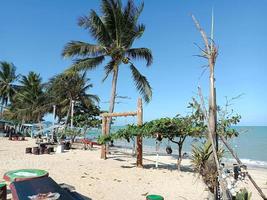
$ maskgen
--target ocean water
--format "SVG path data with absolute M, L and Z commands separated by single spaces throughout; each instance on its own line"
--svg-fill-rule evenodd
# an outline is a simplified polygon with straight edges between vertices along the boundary
M 239 131 L 240 135 L 230 141 L 232 147 L 238 156 L 240 159 L 241 157 L 242 162 L 252 165 L 258 166 L 267 167 L 267 126 L 244 126 L 242 127 L 235 127 L 235 129 Z
M 240 132 L 239 136 L 229 141 L 232 147 L 242 162 L 248 165 L 258 167 L 262 167 L 267 168 L 267 126 L 238 126 L 234 128 Z M 155 139 L 149 138 L 145 138 L 143 142 L 144 146 L 144 150 L 148 152 L 155 153 L 157 149 L 161 154 L 166 154 L 165 148 L 169 145 L 173 148 L 173 154 L 178 154 L 177 145 L 168 141 L 163 139 L 161 143 L 156 143 Z M 192 148 L 192 144 L 196 143 L 196 140 L 192 139 L 193 138 L 188 137 L 185 141 L 183 148 L 183 152 L 190 153 Z M 93 139 L 97 138 L 101 132 L 101 130 L 96 129 L 88 131 L 87 137 Z M 115 141 L 114 144 L 119 145 L 126 148 L 130 148 L 133 147 L 133 140 L 129 143 L 124 140 L 119 141 Z M 121 128 L 125 128 L 122 126 L 113 126 L 111 131 L 115 131 Z M 230 154 L 226 152 L 225 157 L 229 160 L 233 159 Z

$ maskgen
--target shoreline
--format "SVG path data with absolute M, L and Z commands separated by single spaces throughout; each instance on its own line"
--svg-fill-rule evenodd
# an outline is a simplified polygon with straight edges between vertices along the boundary
M 250 168 L 255 169 L 259 168 L 260 169 L 266 169 L 267 171 L 267 161 L 259 160 L 255 160 L 248 158 L 240 158 L 240 159 L 242 163 Z M 155 149 L 154 147 L 150 146 L 144 145 L 143 148 L 144 153 L 148 154 L 149 155 L 155 155 L 158 153 L 154 150 L 151 149 Z M 161 150 L 158 152 L 159 156 L 171 156 L 178 157 L 178 153 L 177 149 L 174 149 L 172 154 L 171 155 L 167 155 L 167 153 L 162 150 Z M 226 164 L 230 164 L 237 163 L 234 158 L 232 158 L 224 157 L 223 160 Z M 120 145 L 113 145 L 116 147 L 123 149 L 127 149 L 131 151 L 132 149 L 133 148 L 129 146 L 131 145 L 126 146 Z M 183 151 L 183 153 L 186 153 L 190 158 L 191 152 L 189 151 Z

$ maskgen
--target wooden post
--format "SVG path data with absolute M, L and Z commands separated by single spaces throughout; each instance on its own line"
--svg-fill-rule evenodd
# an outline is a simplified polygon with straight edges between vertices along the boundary
M 137 167 L 141 167 L 142 169 L 143 165 L 143 159 L 142 155 L 143 151 L 142 146 L 142 135 L 138 136 L 137 137 Z M 138 99 L 137 116 L 137 124 L 138 126 L 142 126 L 143 122 L 143 116 L 142 99 L 140 98 Z
M 107 118 L 104 116 L 103 115 L 102 122 L 102 135 L 106 135 L 107 133 L 106 129 L 107 127 Z M 103 144 L 101 147 L 101 159 L 105 159 L 107 158 L 106 155 L 106 144 Z

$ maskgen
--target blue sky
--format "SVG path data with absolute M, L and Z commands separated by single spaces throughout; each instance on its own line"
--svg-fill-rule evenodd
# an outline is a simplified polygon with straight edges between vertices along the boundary
M 266 89 L 267 61 L 266 57 L 267 49 L 267 14 L 266 10 L 267 1 L 263 0 L 256 1 L 226 0 L 222 1 L 180 0 L 157 1 L 153 0 L 145 0 L 145 7 L 140 19 L 146 26 L 146 30 L 142 38 L 134 43 L 134 47 L 147 47 L 152 50 L 154 58 L 153 66 L 146 68 L 144 62 L 135 62 L 142 73 L 146 75 L 153 88 L 153 98 L 151 103 L 144 105 L 144 120 L 150 120 L 156 118 L 168 116 L 172 117 L 179 113 L 184 114 L 188 113 L 187 105 L 192 96 L 196 96 L 198 84 L 200 84 L 205 96 L 208 96 L 208 71 L 200 78 L 206 60 L 193 56 L 200 53 L 195 44 L 203 45 L 201 38 L 192 21 L 190 14 L 194 14 L 199 20 L 206 31 L 210 33 L 211 10 L 213 6 L 215 15 L 215 40 L 219 47 L 219 55 L 216 66 L 216 82 L 218 98 L 217 102 L 221 105 L 225 103 L 225 96 L 230 98 L 245 93 L 242 97 L 234 101 L 233 109 L 243 116 L 240 125 L 267 125 L 267 94 Z M 70 40 L 79 40 L 93 43 L 94 41 L 87 32 L 77 26 L 77 18 L 88 13 L 92 9 L 99 11 L 100 1 L 91 0 L 0 0 L 0 60 L 12 61 L 17 67 L 18 73 L 26 74 L 31 70 L 40 73 L 44 81 L 67 68 L 71 64 L 71 60 L 64 60 L 61 56 L 62 47 Z M 130 111 L 135 110 L 138 96 L 131 78 L 130 70 L 125 66 L 121 66 L 118 83 L 118 94 L 132 98 L 116 105 L 115 111 Z M 104 109 L 108 109 L 108 104 L 103 102 L 110 100 L 111 78 L 102 83 L 101 81 L 104 75 L 102 66 L 96 70 L 87 73 L 95 87 L 89 92 L 98 94 L 102 101 L 99 105 Z M 136 122 L 134 118 L 120 120 L 121 124 Z

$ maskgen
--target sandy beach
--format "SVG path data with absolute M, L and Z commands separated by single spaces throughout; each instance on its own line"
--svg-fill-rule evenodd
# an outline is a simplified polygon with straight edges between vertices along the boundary
M 0 170 L 1 180 L 4 173 L 10 170 L 25 168 L 35 168 L 47 170 L 52 178 L 58 183 L 64 183 L 75 187 L 76 191 L 89 199 L 96 200 L 109 200 L 113 199 L 124 200 L 144 200 L 147 194 L 160 194 L 167 200 L 181 199 L 194 200 L 206 199 L 208 194 L 202 181 L 196 174 L 187 170 L 190 163 L 189 159 L 182 162 L 184 170 L 179 173 L 171 164 L 176 162 L 175 158 L 164 156 L 159 158 L 160 164 L 158 169 L 155 168 L 155 156 L 144 156 L 144 169 L 135 168 L 135 158 L 119 153 L 109 155 L 109 159 L 105 160 L 100 160 L 100 152 L 98 148 L 91 150 L 80 150 L 76 149 L 65 152 L 61 154 L 41 155 L 38 156 L 29 154 L 25 154 L 25 148 L 36 146 L 34 140 L 27 138 L 27 141 L 10 141 L 6 138 L 0 138 Z M 267 169 L 254 169 L 249 171 L 256 180 L 265 193 L 267 193 Z M 248 184 L 249 188 L 253 193 L 253 200 L 261 199 L 257 194 L 250 184 Z

